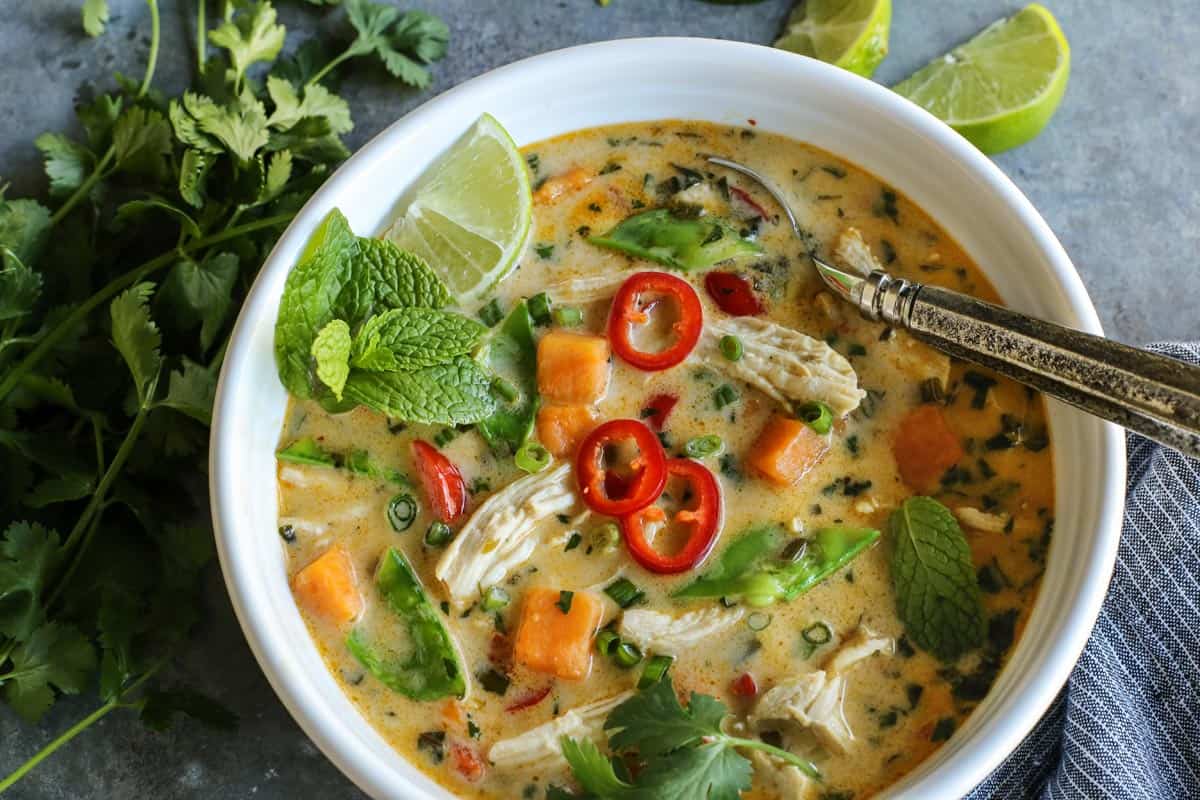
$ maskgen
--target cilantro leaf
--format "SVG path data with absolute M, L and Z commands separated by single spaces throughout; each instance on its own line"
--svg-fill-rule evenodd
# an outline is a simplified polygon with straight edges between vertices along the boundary
M 341 400 L 345 384 L 350 372 L 349 360 L 352 344 L 349 325 L 343 320 L 335 319 L 326 324 L 317 334 L 312 344 L 311 353 L 315 363 L 315 371 L 318 378 L 331 389 L 337 399 Z
M 50 184 L 50 192 L 52 196 L 66 196 L 80 187 L 89 173 L 93 159 L 92 154 L 85 148 L 62 134 L 44 133 L 35 139 L 35 145 L 43 154 L 45 170 Z
M 83 30 L 91 37 L 96 37 L 102 34 L 110 17 L 109 10 L 106 0 L 84 0 L 81 12 Z
M 563 735 L 560 739 L 561 749 L 564 757 L 570 766 L 573 774 L 585 792 L 602 799 L 633 796 L 633 786 L 618 778 L 611 760 L 601 753 L 593 741 L 585 738 L 578 740 Z
M 84 635 L 71 626 L 50 622 L 39 627 L 25 643 L 17 647 L 11 654 L 12 670 L 4 678 L 5 699 L 17 713 L 31 721 L 38 719 L 54 702 L 53 687 L 65 693 L 77 693 L 83 689 L 96 663 L 94 650 Z
M 270 159 L 266 170 L 263 184 L 255 201 L 255 205 L 260 205 L 276 199 L 286 187 L 291 178 L 293 167 L 293 160 L 291 152 L 286 149 L 273 154 Z
M 700 800 L 738 800 L 742 792 L 751 788 L 752 765 L 749 760 L 738 753 L 726 741 L 719 740 L 697 747 L 684 747 L 665 755 L 649 759 L 644 771 L 638 774 L 638 800 L 650 800 L 667 797 Z
M 50 212 L 42 205 L 33 200 L 27 199 L 4 200 L 0 193 L 0 245 L 10 249 L 23 264 L 36 264 L 49 229 Z
M 200 228 L 195 220 L 185 211 L 164 200 L 157 198 L 152 198 L 141 200 L 134 200 L 122 204 L 117 208 L 114 219 L 114 226 L 119 231 L 127 227 L 130 221 L 153 211 L 159 211 L 164 212 L 180 223 L 184 231 L 193 238 L 199 238 L 201 234 Z
M 353 127 L 349 107 L 345 101 L 319 84 L 308 85 L 304 90 L 303 100 L 298 96 L 292 84 L 288 80 L 275 76 L 268 76 L 267 89 L 275 108 L 268 119 L 268 125 L 279 130 L 288 130 L 305 118 L 319 118 L 327 121 L 330 132 L 337 134 L 348 133 Z
M 211 424 L 211 414 L 215 398 L 217 378 L 213 371 L 184 357 L 182 361 L 182 370 L 171 371 L 167 394 L 159 404 L 184 414 L 207 426 Z
M 201 265 L 190 259 L 183 259 L 173 267 L 164 282 L 157 301 L 168 311 L 177 329 L 192 329 L 199 324 L 201 349 L 208 351 L 227 318 L 232 305 L 239 264 L 237 256 L 226 251 L 207 258 Z
M 238 719 L 237 715 L 214 699 L 194 690 L 182 686 L 166 690 L 157 690 L 148 692 L 143 700 L 140 716 L 141 720 L 151 729 L 162 731 L 170 727 L 173 717 L 177 714 L 183 714 L 208 726 L 221 730 L 232 730 L 237 727 Z
M 134 670 L 133 638 L 139 632 L 144 610 L 137 598 L 128 590 L 109 585 L 102 591 L 97 620 L 102 651 L 100 667 L 100 696 L 106 700 L 112 700 L 120 695 Z
M 182 108 L 173 103 L 170 112 L 176 136 L 190 146 L 206 152 L 221 153 L 221 149 L 214 141 L 218 142 L 244 164 L 252 159 L 257 151 L 266 144 L 269 138 L 266 113 L 262 104 L 251 96 L 240 99 L 228 105 L 218 105 L 211 97 L 188 92 L 183 95 Z
M 261 2 L 246 4 L 243 10 L 208 34 L 209 41 L 229 52 L 238 83 L 242 81 L 248 68 L 254 63 L 273 60 L 284 45 L 286 30 L 284 26 L 276 24 L 277 13 L 269 1 L 263 0 Z
M 347 51 L 351 55 L 375 54 L 392 75 L 417 88 L 426 88 L 430 81 L 430 75 L 423 65 L 439 59 L 444 55 L 448 38 L 448 29 L 442 21 L 424 12 L 410 11 L 400 18 L 398 9 L 364 0 L 346 0 L 347 16 L 358 35 Z M 396 27 L 389 32 L 394 22 Z
M 426 12 L 414 10 L 404 14 L 392 30 L 392 46 L 397 50 L 410 53 L 417 59 L 426 64 L 439 60 L 445 56 L 449 39 L 449 29 L 442 20 Z
M 720 724 L 728 712 L 724 705 L 710 696 L 693 693 L 687 709 L 681 708 L 670 680 L 662 680 L 613 709 L 605 724 L 605 730 L 612 731 L 611 742 L 614 749 L 638 749 L 643 755 L 662 754 L 695 743 L 704 737 L 722 735 Z
M 113 343 L 126 362 L 133 377 L 139 403 L 145 407 L 151 399 L 161 368 L 161 356 L 159 350 L 161 343 L 161 335 L 157 326 L 149 316 L 148 301 L 154 290 L 153 283 L 140 283 L 125 291 L 112 301 L 110 308 Z
M 88 142 L 94 152 L 101 152 L 106 149 L 111 139 L 112 132 L 123 106 L 123 99 L 119 96 L 100 94 L 89 103 L 83 103 L 76 108 L 76 115 L 87 135 Z
M 0 321 L 18 318 L 30 314 L 41 292 L 42 284 L 41 275 L 27 267 L 9 247 L 0 245 Z
M 417 423 L 464 424 L 475 423 L 489 416 L 495 410 L 495 401 L 490 390 L 491 380 L 474 361 L 467 357 L 460 357 L 448 363 L 440 364 L 411 373 L 355 371 L 347 381 L 344 392 L 346 398 L 391 417 Z
M 0 632 L 19 641 L 27 640 L 42 619 L 41 596 L 48 577 L 60 559 L 60 544 L 58 532 L 47 529 L 36 523 L 13 522 L 6 530 L 0 547 Z
M 95 481 L 92 476 L 82 473 L 71 473 L 61 476 L 49 478 L 37 484 L 21 499 L 24 504 L 34 508 L 40 508 L 57 503 L 80 499 L 88 496 L 94 491 Z
M 117 168 L 128 173 L 145 176 L 160 181 L 167 171 L 167 161 L 172 147 L 170 123 L 158 112 L 135 106 L 123 112 L 114 124 L 113 133 L 113 143 Z
M 363 326 L 355 340 L 352 361 L 355 367 L 366 368 L 364 363 L 379 362 L 381 349 L 390 353 L 390 358 L 383 359 L 389 371 L 413 371 L 448 361 L 455 357 L 469 353 L 479 341 L 487 329 L 481 324 L 464 316 L 426 308 L 394 308 L 370 318 Z
M 211 154 L 189 147 L 184 152 L 180 163 L 178 189 L 181 197 L 188 203 L 196 208 L 201 208 L 205 202 L 205 197 L 207 177 L 215 159 Z

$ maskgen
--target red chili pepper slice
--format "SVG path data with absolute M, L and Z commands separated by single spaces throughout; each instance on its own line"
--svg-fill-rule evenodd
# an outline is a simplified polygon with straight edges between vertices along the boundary
M 705 286 L 708 293 L 720 309 L 733 316 L 742 316 L 764 314 L 765 308 L 755 293 L 749 281 L 735 273 L 712 271 L 705 275 Z
M 417 440 L 412 443 L 416 468 L 426 496 L 435 516 L 444 523 L 452 523 L 465 511 L 467 497 L 466 486 L 461 474 L 455 465 L 434 447 L 426 442 Z
M 703 325 L 703 310 L 697 293 L 689 283 L 673 275 L 660 272 L 642 272 L 629 277 L 618 290 L 614 298 L 608 324 L 608 335 L 614 351 L 630 365 L 646 371 L 661 371 L 682 362 L 696 345 Z M 651 293 L 664 295 L 674 300 L 679 316 L 672 326 L 675 338 L 666 348 L 656 352 L 648 352 L 638 349 L 631 339 L 634 329 L 649 322 L 649 312 L 658 302 L 641 303 L 641 295 Z
M 462 777 L 468 781 L 475 782 L 482 778 L 486 770 L 486 766 L 483 760 L 473 747 L 457 742 L 453 742 L 450 747 L 451 755 L 454 761 L 455 767 Z
M 735 696 L 751 698 L 756 696 L 758 692 L 758 688 L 755 680 L 751 674 L 747 672 L 740 675 L 731 683 L 731 691 Z
M 664 428 L 667 418 L 677 403 L 679 397 L 669 394 L 659 394 L 651 397 L 643 408 L 642 416 L 647 425 L 656 431 L 660 431 Z
M 547 697 L 551 691 L 551 686 L 548 685 L 540 690 L 534 691 L 519 699 L 506 707 L 506 711 L 512 713 L 518 712 L 535 706 Z
M 750 207 L 761 219 L 768 219 L 771 217 L 763 206 L 753 199 L 749 192 L 739 187 L 730 186 L 730 193 L 736 197 L 743 203 Z
M 687 480 L 694 502 L 674 514 L 673 522 L 690 529 L 687 540 L 677 552 L 671 555 L 663 554 L 653 548 L 645 537 L 645 521 L 666 519 L 664 511 L 659 506 L 652 506 L 621 516 L 620 523 L 625 543 L 632 557 L 646 569 L 659 574 L 675 574 L 695 567 L 705 559 L 715 543 L 722 519 L 722 499 L 718 483 L 714 475 L 700 463 L 689 459 L 672 459 L 667 462 L 667 474 Z
M 576 458 L 576 476 L 584 502 L 595 512 L 616 517 L 642 509 L 654 502 L 662 492 L 667 477 L 667 459 L 661 443 L 655 434 L 643 423 L 629 419 L 617 419 L 601 424 L 588 435 L 580 446 Z M 632 441 L 640 452 L 628 464 L 632 474 L 627 476 L 610 469 L 605 463 L 606 449 L 625 441 Z

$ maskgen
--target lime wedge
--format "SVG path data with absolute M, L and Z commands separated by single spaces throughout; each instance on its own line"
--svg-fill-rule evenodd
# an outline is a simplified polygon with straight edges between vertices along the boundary
M 1040 133 L 1058 108 L 1069 79 L 1070 47 L 1053 14 L 1035 2 L 1010 18 L 995 22 L 969 41 L 944 56 L 934 60 L 893 89 L 946 122 L 985 153 L 997 153 L 1025 143 Z
M 892 9 L 890 0 L 805 0 L 794 8 L 786 24 L 784 33 L 775 43 L 776 47 L 819 59 L 869 78 L 888 53 L 888 40 Z
M 484 113 L 473 127 L 421 176 L 406 211 L 385 234 L 388 239 L 425 260 L 440 276 L 461 305 L 468 306 L 476 302 L 517 264 L 526 243 L 532 215 L 532 200 L 526 164 L 511 137 L 496 119 Z

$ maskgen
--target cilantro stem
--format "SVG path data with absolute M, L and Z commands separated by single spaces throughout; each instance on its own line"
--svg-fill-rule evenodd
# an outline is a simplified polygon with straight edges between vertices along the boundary
M 815 779 L 821 779 L 820 770 L 811 762 L 799 757 L 788 751 L 759 740 L 741 738 L 725 735 L 726 741 L 733 746 L 741 748 L 763 751 L 798 768 L 807 775 Z
M 207 58 L 207 41 L 206 18 L 206 9 L 208 0 L 198 0 L 196 40 L 198 74 L 203 74 Z
M 78 203 L 82 199 L 88 195 L 96 184 L 109 174 L 108 167 L 115 156 L 115 147 L 110 144 L 95 168 L 84 181 L 56 211 L 49 220 L 49 227 L 54 228 Z
M 157 0 L 147 0 L 151 16 L 151 41 L 145 75 L 137 95 L 138 99 L 146 95 L 150 87 L 156 68 L 160 39 L 160 18 Z
M 357 54 L 354 50 L 354 45 L 353 45 L 334 58 L 323 67 L 308 80 L 305 85 L 307 87 L 317 83 L 333 69 L 341 63 Z
M 293 218 L 294 214 L 282 214 L 264 218 L 226 229 L 218 233 L 189 242 L 184 247 L 166 252 L 115 278 L 97 292 L 75 307 L 67 316 L 45 335 L 33 349 L 0 380 L 0 401 L 4 400 L 28 373 L 49 354 L 64 337 L 98 307 L 129 286 L 170 265 L 182 254 L 214 245 L 262 229 L 286 224 Z

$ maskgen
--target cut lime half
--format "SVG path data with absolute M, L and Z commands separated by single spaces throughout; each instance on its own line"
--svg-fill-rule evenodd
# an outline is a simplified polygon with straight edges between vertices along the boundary
M 985 153 L 996 153 L 1018 146 L 1037 136 L 1057 110 L 1069 80 L 1070 46 L 1052 13 L 1036 2 L 1009 18 L 996 22 L 953 51 L 934 60 L 893 89 L 945 121 Z
M 784 33 L 775 43 L 776 47 L 819 59 L 869 78 L 887 54 L 891 15 L 891 0 L 804 0 L 793 9 L 786 24 Z
M 486 114 L 421 176 L 412 194 L 413 200 L 385 235 L 398 246 L 423 258 L 440 275 L 461 306 L 472 306 L 516 265 L 526 244 L 532 215 L 532 200 L 526 164 L 510 135 L 492 115 Z

